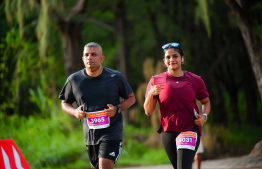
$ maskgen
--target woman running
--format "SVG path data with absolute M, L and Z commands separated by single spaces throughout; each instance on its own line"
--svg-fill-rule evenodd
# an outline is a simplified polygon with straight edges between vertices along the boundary
M 157 101 L 158 101 L 160 108 L 160 127 L 158 131 L 160 134 L 162 144 L 172 164 L 175 169 L 191 169 L 195 154 L 200 142 L 201 132 L 201 126 L 207 121 L 207 117 L 210 111 L 211 106 L 210 104 L 209 95 L 204 82 L 201 77 L 187 71 L 182 70 L 182 64 L 185 58 L 183 54 L 183 51 L 179 43 L 169 43 L 162 46 L 164 56 L 163 60 L 166 67 L 167 67 L 167 71 L 157 75 L 153 76 L 148 84 L 145 99 L 144 107 L 146 115 L 150 116 L 155 109 Z M 199 115 L 199 111 L 196 103 L 196 99 L 200 101 L 204 108 L 202 115 Z

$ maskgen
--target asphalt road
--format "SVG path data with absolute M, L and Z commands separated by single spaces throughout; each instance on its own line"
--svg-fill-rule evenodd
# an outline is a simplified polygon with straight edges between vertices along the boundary
M 211 160 L 207 160 L 202 162 L 201 165 L 201 169 L 262 169 L 262 155 L 251 156 L 247 155 L 246 156 L 230 158 L 221 159 Z M 128 167 L 116 168 L 119 169 L 173 169 L 172 165 L 168 164 L 164 165 L 158 165 L 146 166 Z M 193 166 L 193 169 L 195 168 L 194 164 Z

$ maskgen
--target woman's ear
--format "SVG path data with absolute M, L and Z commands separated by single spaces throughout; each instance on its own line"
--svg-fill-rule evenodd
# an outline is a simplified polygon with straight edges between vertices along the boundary
M 165 63 L 165 59 L 163 59 L 163 63 L 165 67 L 167 67 Z

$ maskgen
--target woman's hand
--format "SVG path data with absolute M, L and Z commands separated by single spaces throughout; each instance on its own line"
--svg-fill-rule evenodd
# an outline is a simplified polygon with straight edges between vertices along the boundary
M 194 119 L 195 124 L 199 126 L 203 126 L 203 124 L 204 124 L 206 120 L 206 116 L 202 116 L 198 114 L 197 115 L 198 118 L 195 120 Z
M 152 79 L 151 81 L 151 85 L 150 90 L 148 94 L 152 96 L 155 96 L 159 94 L 161 90 L 161 86 L 159 85 L 154 85 Z

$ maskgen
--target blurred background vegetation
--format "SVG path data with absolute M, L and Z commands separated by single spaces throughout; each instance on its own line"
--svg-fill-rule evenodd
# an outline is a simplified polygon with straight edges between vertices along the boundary
M 106 57 L 104 66 L 121 71 L 128 80 L 136 95 L 137 103 L 124 114 L 124 137 L 123 154 L 116 166 L 169 163 L 156 132 L 159 126 L 159 109 L 150 118 L 144 114 L 143 105 L 146 86 L 151 76 L 165 71 L 162 60 L 162 45 L 169 42 L 179 42 L 183 47 L 186 59 L 183 69 L 187 70 L 201 76 L 204 80 L 209 91 L 212 108 L 208 121 L 204 126 L 203 140 L 205 149 L 204 158 L 207 159 L 248 154 L 255 144 L 261 139 L 262 123 L 262 50 L 261 46 L 262 36 L 262 1 L 252 0 L 195 0 L 189 1 L 157 0 L 153 1 L 145 0 L 114 0 L 110 1 L 102 0 L 6 0 L 0 2 L 0 103 L 0 139 L 13 138 L 17 145 L 32 168 L 79 168 L 90 167 L 84 143 L 82 128 L 78 120 L 69 116 L 61 110 L 61 102 L 58 98 L 59 93 L 67 78 L 70 74 L 84 68 L 81 58 L 84 44 L 93 41 L 99 43 L 103 48 L 103 53 Z

